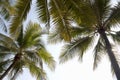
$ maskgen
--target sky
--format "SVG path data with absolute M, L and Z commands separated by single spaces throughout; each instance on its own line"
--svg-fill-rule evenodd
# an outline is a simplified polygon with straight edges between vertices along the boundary
M 48 68 L 47 70 L 46 66 L 44 67 L 47 73 L 48 79 L 49 80 L 116 80 L 114 76 L 112 76 L 111 72 L 110 63 L 108 59 L 107 58 L 109 57 L 104 56 L 101 62 L 98 66 L 98 67 L 94 72 L 93 70 L 92 61 L 91 52 L 88 52 L 88 53 L 84 55 L 83 61 L 82 63 L 79 61 L 78 61 L 77 57 L 63 64 L 59 64 L 58 62 L 58 58 L 60 53 L 60 48 L 61 50 L 62 46 L 61 44 L 57 44 L 55 45 L 47 45 L 47 48 L 49 52 L 51 52 L 57 62 L 56 68 L 54 72 L 51 72 Z M 30 75 L 28 70 L 25 69 L 25 72 L 23 72 L 24 74 L 20 76 L 17 80 L 37 80 L 35 79 Z
M 63 43 L 59 43 L 55 45 L 47 44 L 46 45 L 47 50 L 51 53 L 56 61 L 56 68 L 54 72 L 52 72 L 46 67 L 48 66 L 44 66 L 44 68 L 47 74 L 48 78 L 48 80 L 116 80 L 115 75 L 114 77 L 111 73 L 111 70 L 110 63 L 107 56 L 104 56 L 100 63 L 99 64 L 96 70 L 94 72 L 93 69 L 92 55 L 91 51 L 88 52 L 84 55 L 83 62 L 80 62 L 76 56 L 74 59 L 70 60 L 67 62 L 63 64 L 59 64 L 59 59 L 58 59 L 60 54 Z M 29 74 L 29 70 L 28 69 L 24 69 L 24 70 L 23 74 L 18 77 L 17 80 L 37 80 L 34 77 Z M 36 19 L 35 18 L 36 17 L 32 11 L 31 12 L 29 15 L 32 20 Z M 112 4 L 113 4 L 117 3 L 115 1 L 117 0 L 112 0 Z M 45 41 L 46 39 L 46 35 L 44 39 Z M 7 80 L 9 79 L 5 79 L 3 80 Z M 32 18 L 34 17 L 34 19 Z

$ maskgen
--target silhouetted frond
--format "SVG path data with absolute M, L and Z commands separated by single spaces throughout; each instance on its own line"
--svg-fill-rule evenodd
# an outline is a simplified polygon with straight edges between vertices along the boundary
M 49 53 L 43 48 L 41 48 L 37 54 L 38 54 L 38 55 L 42 60 L 42 62 L 43 60 L 45 64 L 46 63 L 48 67 L 52 70 L 56 69 L 55 68 L 55 62 L 53 58 L 50 54 L 51 53 Z
M 99 39 L 94 49 L 94 58 L 93 62 L 94 60 L 93 65 L 93 69 L 95 70 L 96 69 L 98 65 L 101 60 L 102 57 L 105 52 L 106 54 L 105 47 L 103 44 L 103 43 L 102 39 Z
M 84 54 L 87 49 L 88 51 L 88 49 L 92 42 L 93 38 L 94 37 L 85 37 L 83 38 L 79 38 L 75 40 L 70 43 L 66 44 L 63 48 L 61 54 L 59 58 L 60 58 L 60 63 L 62 63 L 68 60 L 74 58 L 72 57 L 78 56 L 80 60 L 82 59 L 83 55 Z
M 17 38 L 20 32 L 19 32 L 21 28 L 22 22 L 26 19 L 27 15 L 28 11 L 29 13 L 30 7 L 32 0 L 17 0 L 15 7 L 16 13 L 13 18 L 11 22 L 10 32 L 12 35 L 13 36 Z
M 37 3 L 37 8 L 38 18 L 44 23 L 45 23 L 47 28 L 49 29 L 50 27 L 50 18 L 49 7 L 49 3 L 48 5 L 49 0 L 37 0 L 36 5 Z

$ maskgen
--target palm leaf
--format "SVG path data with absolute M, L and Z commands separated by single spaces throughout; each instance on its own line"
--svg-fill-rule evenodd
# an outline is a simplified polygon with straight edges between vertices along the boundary
M 41 60 L 43 61 L 47 64 L 50 69 L 53 70 L 55 69 L 55 62 L 53 58 L 50 54 L 51 53 L 48 53 L 45 49 L 41 48 L 37 54 L 38 54 L 39 58 L 43 59 Z
M 79 0 L 71 0 L 66 2 L 70 2 L 71 3 L 70 10 L 71 8 L 70 12 L 71 10 L 71 15 L 73 19 L 74 19 L 76 24 L 83 26 L 89 27 L 94 25 L 95 24 L 96 24 L 97 19 L 95 15 L 93 10 L 92 9 L 91 5 L 88 0 L 88 3 L 87 0 L 83 1 L 81 0 L 77 1 Z
M 37 3 L 37 12 L 39 15 L 38 16 L 40 20 L 44 23 L 45 23 L 49 30 L 50 26 L 50 16 L 49 9 L 48 0 L 37 0 L 36 5 Z
M 109 14 L 110 6 L 110 0 L 93 0 L 95 1 L 91 2 L 92 3 L 92 7 L 95 13 L 98 20 L 98 24 L 102 24 L 100 22 L 104 20 L 105 20 L 106 16 Z
M 11 16 L 15 14 L 15 11 L 13 5 L 12 5 L 10 0 L 2 0 L 4 1 L 0 1 L 0 5 L 6 9 L 7 11 Z
M 52 44 L 59 42 L 61 42 L 63 39 L 58 32 L 59 31 L 53 31 L 53 32 L 49 34 L 48 39 L 48 43 L 54 43 Z
M 114 34 L 115 33 L 111 34 L 113 33 L 110 34 L 111 36 L 114 41 L 115 42 L 120 43 L 120 31 L 119 31 Z
M 99 61 L 100 62 L 104 52 L 105 54 L 106 52 L 105 47 L 102 42 L 103 42 L 103 40 L 99 38 L 99 39 L 96 46 L 95 45 L 94 52 L 94 58 L 93 62 L 94 60 L 93 65 L 93 69 L 95 70 L 98 65 Z
M 70 34 L 71 32 L 71 36 L 72 38 L 71 39 L 78 37 L 79 35 L 82 36 L 88 36 L 92 34 L 93 34 L 94 30 L 94 28 L 82 27 L 71 27 L 69 30 Z M 64 36 L 67 34 L 60 32 L 60 31 L 55 29 L 56 30 L 54 30 L 49 34 L 48 39 L 48 43 L 54 43 L 52 44 L 57 43 L 62 41 L 65 39 L 60 35 L 63 34 L 64 34 Z
M 5 46 L 7 48 L 14 51 L 17 50 L 18 46 L 17 45 L 14 41 L 13 39 L 6 35 L 0 33 L 0 42 L 1 46 Z
M 2 45 L 0 45 L 0 51 L 2 52 L 4 52 L 7 51 L 5 52 L 10 51 L 10 49 Z
M 23 52 L 25 53 L 24 56 L 27 57 L 28 60 L 33 61 L 37 64 L 41 61 L 40 60 L 36 53 L 37 50 L 27 50 Z
M 38 45 L 40 41 L 41 31 L 41 30 L 40 26 L 36 23 L 29 23 L 27 28 L 26 29 L 25 33 L 23 37 L 23 46 L 24 48 L 31 47 L 33 45 Z
M 30 60 L 25 59 L 26 65 L 26 66 L 30 71 L 30 73 L 34 76 L 36 76 L 37 80 L 41 80 L 41 77 L 44 77 L 46 80 L 46 75 L 44 71 L 39 67 L 36 66 L 34 62 L 28 61 Z
M 71 36 L 69 31 L 70 27 L 71 27 L 70 22 L 71 21 L 68 13 L 69 12 L 65 7 L 63 3 L 61 1 L 57 0 L 51 0 L 50 5 L 51 5 L 50 12 L 52 14 L 52 18 L 54 20 L 52 21 L 56 29 L 57 29 L 61 32 L 60 36 L 66 41 L 70 41 L 71 40 Z M 62 7 L 64 6 L 64 8 Z
M 108 20 L 106 20 L 104 25 L 107 27 L 107 25 L 110 25 L 111 23 L 111 27 L 113 25 L 114 27 L 115 24 L 119 24 L 120 22 L 120 3 L 119 1 L 118 5 L 113 8 L 111 8 L 111 12 L 107 19 Z
M 80 27 L 72 27 L 71 30 L 71 34 L 72 38 L 74 38 L 80 36 L 89 36 L 94 34 L 94 30 L 96 29 L 92 28 L 89 28 L 87 27 L 84 26 Z
M 89 47 L 89 45 L 93 44 L 92 43 L 93 37 L 85 37 L 83 38 L 79 38 L 75 40 L 70 43 L 66 44 L 63 48 L 61 54 L 59 58 L 60 59 L 60 63 L 62 63 L 68 60 L 74 58 L 72 57 L 78 56 L 80 60 L 81 58 L 82 60 L 83 55 L 85 52 Z
M 4 51 L 0 52 L 0 62 L 5 60 L 13 56 L 13 54 L 8 52 L 2 52 Z
M 22 23 L 26 18 L 27 16 L 28 11 L 29 13 L 30 7 L 32 0 L 17 0 L 16 7 L 15 5 L 16 10 L 16 14 L 13 18 L 11 23 L 10 32 L 13 36 L 17 36 L 18 38 L 18 34 L 19 35 Z
M 9 60 L 6 60 L 2 61 L 4 60 L 0 61 L 0 74 L 2 74 L 6 69 L 8 65 L 11 65 L 9 64 L 13 61 L 11 60 L 7 59 Z
M 7 24 L 8 20 L 9 22 L 10 17 L 9 13 L 3 6 L 0 10 L 0 24 L 4 31 L 7 32 L 7 26 L 8 28 Z
M 21 24 L 21 28 L 20 33 L 17 39 L 18 45 L 21 46 L 23 45 L 23 26 Z

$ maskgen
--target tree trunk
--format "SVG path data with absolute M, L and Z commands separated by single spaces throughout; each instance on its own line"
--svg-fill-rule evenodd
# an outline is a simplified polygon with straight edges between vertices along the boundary
M 117 78 L 117 80 L 120 80 L 120 69 L 114 54 L 112 50 L 111 45 L 107 37 L 104 29 L 102 29 L 98 30 L 98 31 L 103 39 L 104 39 L 107 52 L 110 60 L 113 68 L 116 76 Z
M 0 77 L 0 80 L 2 80 L 9 72 L 15 64 L 16 61 L 14 61 L 8 68 Z
M 14 58 L 14 61 L 13 62 L 7 69 L 0 77 L 0 80 L 2 80 L 9 72 L 14 66 L 17 62 L 19 59 L 20 61 L 21 55 L 22 54 L 16 54 Z

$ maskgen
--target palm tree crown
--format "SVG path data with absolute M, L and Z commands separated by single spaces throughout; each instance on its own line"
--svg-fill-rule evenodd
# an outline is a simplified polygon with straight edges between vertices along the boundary
M 58 11 L 59 13 L 60 12 L 63 19 L 61 20 L 66 21 L 64 23 L 65 26 L 66 24 L 66 28 L 61 27 L 63 26 L 56 25 L 57 27 L 52 28 L 54 29 L 52 33 L 50 34 L 49 41 L 51 42 L 55 42 L 63 40 L 65 41 L 69 41 L 63 48 L 62 52 L 60 56 L 60 62 L 64 62 L 74 57 L 74 56 L 78 56 L 80 60 L 81 59 L 82 59 L 84 53 L 91 48 L 93 48 L 94 58 L 94 70 L 97 66 L 97 63 L 100 61 L 102 54 L 107 53 L 108 53 L 109 59 L 110 57 L 111 64 L 114 70 L 118 80 L 120 80 L 120 69 L 114 54 L 113 54 L 111 42 L 112 39 L 115 43 L 116 44 L 120 42 L 120 31 L 117 31 L 112 28 L 114 28 L 119 27 L 120 19 L 120 3 L 118 2 L 119 3 L 115 6 L 113 8 L 110 4 L 110 2 L 111 0 L 75 0 L 64 0 L 60 2 L 58 6 L 64 6 L 64 8 L 59 7 Z M 53 13 L 54 19 L 56 19 L 59 17 L 54 15 L 57 13 L 57 10 L 56 9 L 56 13 Z M 62 21 L 61 22 L 55 21 L 62 25 Z M 110 39 L 107 37 L 111 37 Z M 56 2 L 58 1 L 56 0 L 55 0 Z M 66 40 L 69 39 L 71 40 Z M 53 10 L 52 8 L 51 10 Z M 66 32 L 67 30 L 67 34 Z M 92 45 L 94 46 L 91 46 Z
M 41 40 L 41 30 L 40 26 L 36 23 L 34 23 L 30 22 L 27 26 L 25 32 L 21 26 L 21 30 L 19 35 L 17 39 L 15 40 L 12 36 L 2 35 L 4 34 L 0 33 L 0 63 L 0 75 L 1 73 L 0 79 L 2 80 L 6 75 L 10 75 L 10 80 L 14 80 L 19 74 L 20 73 L 22 73 L 23 69 L 24 68 L 28 68 L 31 74 L 35 76 L 38 79 L 36 80 L 41 80 L 41 78 L 46 80 L 46 75 L 43 69 L 43 62 L 48 65 L 48 67 L 52 70 L 54 70 L 55 66 L 55 61 L 54 61 L 52 56 L 47 52 L 42 41 Z

